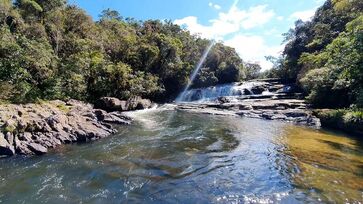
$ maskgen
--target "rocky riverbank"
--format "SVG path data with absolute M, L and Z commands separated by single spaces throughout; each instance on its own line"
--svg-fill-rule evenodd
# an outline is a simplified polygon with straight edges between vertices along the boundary
M 59 101 L 52 101 L 35 104 L 18 105 L 10 104 L 0 106 L 0 121 L 1 125 L 0 138 L 0 156 L 11 156 L 17 154 L 29 155 L 32 154 L 44 154 L 51 148 L 64 144 L 93 141 L 106 137 L 116 132 L 110 124 L 130 124 L 131 119 L 123 115 L 119 112 L 109 112 L 99 109 L 94 109 L 92 105 L 78 101 L 71 100 L 67 102 Z
M 303 100 L 293 99 L 245 99 L 247 100 L 233 102 L 229 102 L 193 104 L 186 103 L 177 105 L 176 110 L 185 111 L 205 114 L 222 115 L 230 115 L 253 118 L 256 118 L 268 120 L 276 120 L 294 123 L 295 124 L 317 127 L 320 127 L 320 120 L 312 114 L 312 110 L 308 109 L 306 104 Z
M 276 79 L 250 82 L 253 85 L 246 89 L 243 85 L 237 84 L 232 87 L 230 85 L 224 86 L 232 90 L 226 90 L 220 87 L 216 88 L 210 87 L 204 90 L 193 90 L 188 93 L 192 95 L 189 98 L 197 100 L 186 102 L 178 103 L 175 109 L 182 111 L 186 111 L 198 113 L 224 115 L 230 115 L 271 120 L 277 120 L 294 123 L 296 124 L 317 127 L 321 126 L 320 120 L 313 114 L 313 111 L 307 103 L 302 99 L 302 95 L 296 87 L 292 84 L 285 84 Z M 228 93 L 231 95 L 222 97 L 210 98 L 203 98 L 206 96 L 215 96 L 214 90 L 223 90 L 222 94 Z M 206 91 L 212 91 L 212 93 L 206 93 Z

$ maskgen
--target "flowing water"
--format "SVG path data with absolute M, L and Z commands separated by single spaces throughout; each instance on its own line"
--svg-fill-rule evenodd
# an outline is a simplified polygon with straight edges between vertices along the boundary
M 136 120 L 133 125 L 119 127 L 119 134 L 90 144 L 65 146 L 44 156 L 27 158 L 17 157 L 0 160 L 0 203 L 321 203 L 358 203 L 363 201 L 363 141 L 339 134 L 322 130 L 317 130 L 285 123 L 242 118 L 201 115 L 156 109 L 151 111 L 132 113 Z M 170 114 L 174 114 L 171 120 L 166 121 Z
M 204 102 L 213 101 L 221 97 L 231 97 L 231 100 L 232 98 L 237 96 L 258 95 L 260 95 L 253 92 L 253 87 L 255 87 L 264 83 L 258 82 L 246 82 L 242 83 L 236 83 L 226 84 L 214 86 L 203 88 L 186 90 L 183 95 L 182 99 L 179 99 L 179 102 Z M 261 93 L 264 95 L 273 94 L 265 90 L 265 92 Z

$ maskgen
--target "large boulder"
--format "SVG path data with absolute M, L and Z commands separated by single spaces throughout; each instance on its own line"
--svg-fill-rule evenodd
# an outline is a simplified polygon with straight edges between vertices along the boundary
M 265 86 L 261 85 L 258 85 L 251 88 L 251 90 L 252 94 L 259 95 L 263 93 L 263 92 L 267 90 Z
M 241 95 L 253 95 L 252 91 L 248 89 L 243 89 L 243 94 Z
M 140 97 L 135 96 L 137 97 L 132 97 L 126 101 L 111 97 L 103 97 L 96 101 L 95 106 L 96 109 L 100 109 L 104 110 L 108 112 L 121 111 L 129 111 L 147 109 L 152 107 L 152 102 L 148 99 L 143 99 Z
M 95 109 L 94 112 L 98 120 L 106 123 L 121 124 L 131 124 L 131 121 L 132 119 L 126 116 L 119 112 L 115 112 L 107 113 L 106 111 L 99 109 Z
M 126 124 L 130 124 L 130 119 L 118 112 L 113 112 L 109 113 L 105 111 L 98 111 L 93 109 L 93 105 L 74 100 L 71 100 L 66 103 L 61 101 L 51 101 L 38 104 L 14 105 L 16 104 L 4 105 L 0 105 L 0 121 L 1 125 L 0 136 L 0 156 L 10 156 L 16 154 L 33 155 L 46 154 L 49 148 L 54 148 L 62 144 L 91 141 L 103 138 L 116 132 L 109 123 Z M 117 106 L 121 101 L 112 99 L 105 99 L 104 102 L 112 103 Z M 143 106 L 147 106 L 146 101 L 142 100 L 136 104 L 136 109 L 141 102 Z M 124 107 L 126 111 L 126 101 L 124 101 Z
M 231 101 L 229 98 L 225 97 L 219 97 L 217 100 L 218 102 L 222 104 L 226 103 L 230 103 Z
M 129 110 L 127 108 L 126 101 L 123 101 L 113 97 L 103 97 L 101 98 L 94 103 L 96 109 L 101 109 L 109 112 L 118 111 L 125 111 Z
M 47 148 L 46 148 L 43 146 L 39 144 L 35 143 L 30 143 L 29 145 L 28 143 L 28 147 L 34 154 L 41 155 L 47 153 Z
M 2 133 L 0 133 L 0 155 L 2 155 L 11 156 L 15 154 L 14 146 L 10 144 L 9 143 L 5 138 L 5 135 Z
M 127 100 L 126 104 L 127 110 L 131 111 L 134 110 L 140 110 L 147 109 L 152 107 L 152 102 L 148 99 L 143 99 L 140 97 L 131 97 L 131 98 Z

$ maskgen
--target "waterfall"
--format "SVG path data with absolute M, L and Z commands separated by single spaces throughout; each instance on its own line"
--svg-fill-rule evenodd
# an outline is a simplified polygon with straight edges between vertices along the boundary
M 267 95 L 269 94 L 268 90 L 261 93 L 255 93 L 253 89 L 253 87 L 257 87 L 262 83 L 256 82 L 247 82 L 245 83 L 237 83 L 227 84 L 209 87 L 205 88 L 193 89 L 185 91 L 183 98 L 178 102 L 201 102 L 212 101 L 217 99 L 220 97 L 234 97 L 252 95 Z

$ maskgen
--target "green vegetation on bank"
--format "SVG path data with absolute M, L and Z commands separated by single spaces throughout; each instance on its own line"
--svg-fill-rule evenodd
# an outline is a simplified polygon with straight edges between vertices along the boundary
M 341 129 L 345 131 L 359 134 L 363 134 L 363 34 L 363 1 L 359 0 L 327 0 L 322 7 L 318 9 L 311 21 L 304 22 L 300 20 L 295 23 L 295 28 L 285 34 L 285 41 L 286 45 L 283 54 L 278 58 L 271 58 L 274 63 L 274 68 L 262 74 L 265 77 L 291 78 L 296 80 L 297 84 L 305 91 L 306 99 L 316 108 L 330 108 L 315 111 L 315 115 L 320 118 L 323 126 L 337 129 Z
M 274 69 L 270 70 L 265 76 L 287 78 L 294 78 L 301 87 L 306 91 L 307 98 L 316 108 L 332 108 L 363 107 L 363 1 L 359 0 L 327 0 L 323 6 L 318 9 L 311 21 L 305 22 L 301 21 L 297 21 L 295 27 L 285 34 L 286 40 L 286 45 L 283 54 L 278 59 L 274 59 L 275 64 Z
M 93 101 L 103 96 L 114 96 L 122 99 L 137 95 L 155 100 L 170 99 L 176 96 L 187 83 L 191 73 L 210 41 L 191 34 L 187 31 L 169 21 L 162 22 L 157 20 L 151 20 L 143 22 L 130 18 L 123 19 L 117 11 L 108 9 L 102 12 L 99 21 L 94 22 L 91 17 L 78 7 L 67 4 L 65 0 L 0 0 L 0 90 L 1 94 L 0 100 L 14 102 L 28 102 L 40 99 L 48 100 L 72 98 L 82 100 Z M 255 77 L 260 67 L 249 64 L 245 64 L 233 49 L 218 42 L 213 48 L 195 82 L 194 86 L 206 86 L 243 80 L 247 77 Z M 254 67 L 248 73 L 245 67 Z
M 314 113 L 316 116 L 320 118 L 322 125 L 326 127 L 342 129 L 343 130 L 352 133 L 363 135 L 363 110 L 355 109 L 340 109 L 334 110 L 322 109 L 320 110 L 315 110 Z

